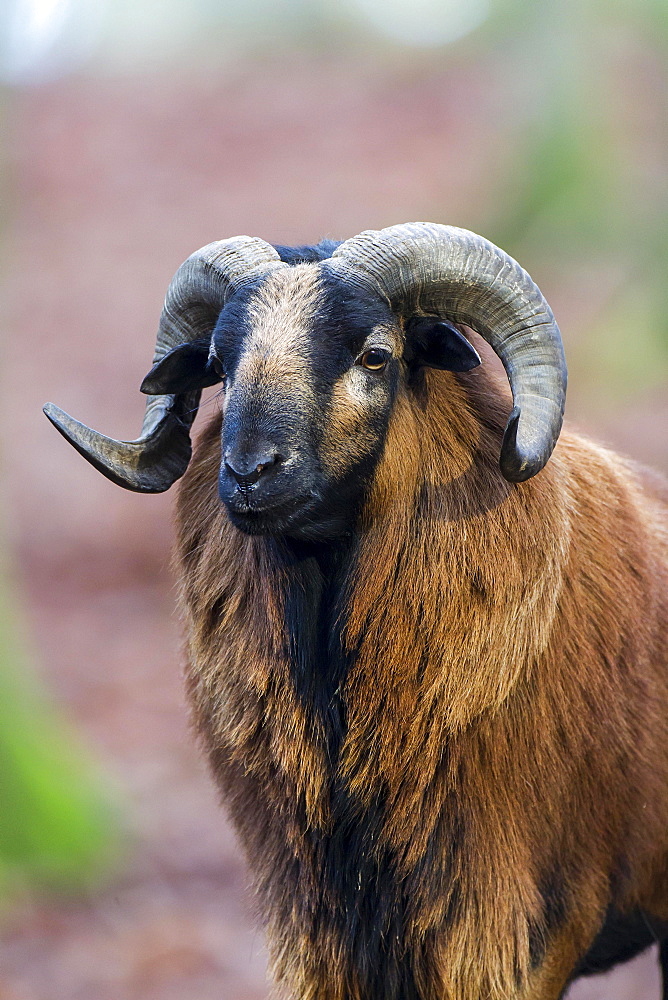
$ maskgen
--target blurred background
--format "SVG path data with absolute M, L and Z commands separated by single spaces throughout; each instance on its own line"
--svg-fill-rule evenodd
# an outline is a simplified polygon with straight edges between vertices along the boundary
M 3 0 L 0 9 L 2 324 L 0 419 L 4 473 L 0 602 L 0 1000 L 259 1000 L 268 996 L 262 935 L 255 929 L 243 862 L 189 733 L 180 679 L 179 634 L 169 567 L 171 497 L 140 497 L 115 488 L 84 463 L 55 433 L 40 412 L 48 399 L 115 437 L 135 437 L 144 411 L 138 385 L 150 365 L 157 321 L 168 281 L 186 255 L 214 239 L 245 233 L 286 244 L 349 236 L 364 230 L 423 218 L 471 228 L 499 243 L 528 268 L 553 306 L 565 338 L 571 376 L 567 417 L 605 443 L 668 472 L 668 4 L 660 0 L 228 0 Z M 659 1000 L 658 973 L 651 953 L 611 977 L 573 987 L 570 1000 Z

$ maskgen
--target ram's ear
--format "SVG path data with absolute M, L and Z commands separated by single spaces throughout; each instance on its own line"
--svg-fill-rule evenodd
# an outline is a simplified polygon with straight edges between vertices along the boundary
M 455 326 L 437 317 L 413 317 L 406 325 L 406 341 L 405 358 L 411 364 L 458 372 L 468 371 L 478 366 L 482 361 L 474 348 Z
M 215 384 L 221 380 L 220 376 L 212 369 L 209 363 L 210 339 L 202 339 L 180 345 L 169 352 L 158 362 L 153 367 L 145 377 L 140 388 L 143 393 L 154 395 L 167 394 L 180 394 L 198 390 Z

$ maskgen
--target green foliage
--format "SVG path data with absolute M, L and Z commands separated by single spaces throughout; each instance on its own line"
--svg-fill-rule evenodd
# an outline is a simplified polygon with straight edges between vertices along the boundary
M 586 275 L 591 283 L 592 309 L 579 311 L 587 328 L 576 330 L 570 350 L 572 361 L 593 364 L 615 397 L 662 383 L 668 366 L 668 288 L 664 277 L 668 268 L 668 77 L 665 56 L 668 45 L 668 8 L 664 3 L 591 0 L 564 3 L 546 0 L 532 8 L 506 0 L 498 0 L 488 33 L 481 41 L 483 59 L 499 57 L 499 41 L 512 25 L 513 33 L 511 62 L 504 63 L 505 83 L 516 106 L 515 150 L 507 176 L 497 179 L 498 194 L 482 227 L 498 242 L 521 260 L 539 261 L 544 273 L 558 273 L 565 287 L 580 288 Z
M 61 889 L 85 885 L 111 860 L 114 843 L 112 816 L 74 737 L 57 718 L 55 712 L 38 692 L 35 678 L 28 669 L 27 658 L 18 641 L 16 619 L 9 607 L 6 592 L 0 595 L 0 902 L 15 889 L 28 883 L 44 884 Z

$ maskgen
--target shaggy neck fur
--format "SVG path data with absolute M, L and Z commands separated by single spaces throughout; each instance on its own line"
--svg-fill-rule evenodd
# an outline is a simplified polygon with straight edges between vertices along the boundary
M 507 409 L 487 377 L 428 372 L 424 384 L 400 391 L 373 483 L 350 537 L 318 547 L 241 534 L 230 525 L 216 495 L 220 422 L 207 428 L 182 486 L 178 507 L 180 572 L 189 637 L 188 687 L 197 728 L 246 849 L 267 924 L 275 974 L 299 1000 L 491 1000 L 524 996 L 550 942 L 589 934 L 583 911 L 594 927 L 611 900 L 624 903 L 625 873 L 651 872 L 653 863 L 632 831 L 619 829 L 620 797 L 645 799 L 645 824 L 668 826 L 655 790 L 618 774 L 634 775 L 636 759 L 653 752 L 659 763 L 648 773 L 668 782 L 665 750 L 647 746 L 646 713 L 653 711 L 646 692 L 626 690 L 625 668 L 656 623 L 657 610 L 643 607 L 649 576 L 642 526 L 631 510 L 615 557 L 601 569 L 595 538 L 570 526 L 578 494 L 589 498 L 591 531 L 619 532 L 609 507 L 629 506 L 632 477 L 620 482 L 601 450 L 568 436 L 560 448 L 582 455 L 579 485 L 557 455 L 538 478 L 515 487 L 501 479 L 496 464 Z M 637 589 L 622 602 L 614 583 L 634 559 Z M 593 705 L 606 706 L 606 730 L 582 727 Z M 614 786 L 614 793 L 577 800 L 573 789 Z M 560 649 L 556 635 L 578 636 L 576 648 Z M 588 831 L 594 827 L 607 834 L 592 847 Z M 577 920 L 571 913 L 571 891 L 580 896 Z M 606 657 L 606 673 L 586 668 Z M 614 888 L 601 873 L 620 871 Z

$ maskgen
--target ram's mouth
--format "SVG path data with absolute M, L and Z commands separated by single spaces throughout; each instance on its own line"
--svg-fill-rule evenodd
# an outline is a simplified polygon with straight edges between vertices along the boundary
M 224 500 L 229 517 L 234 526 L 249 535 L 273 535 L 278 536 L 291 534 L 295 531 L 299 532 L 306 527 L 317 503 L 317 499 L 311 494 L 293 497 L 288 500 L 277 504 L 261 505 L 256 502 L 246 493 L 240 492 Z
M 280 537 L 315 542 L 334 539 L 349 534 L 351 525 L 350 510 L 338 510 L 326 502 L 314 491 L 306 495 L 291 498 L 288 502 L 262 507 L 237 498 L 225 500 L 225 506 L 231 523 L 238 529 L 248 535 Z

